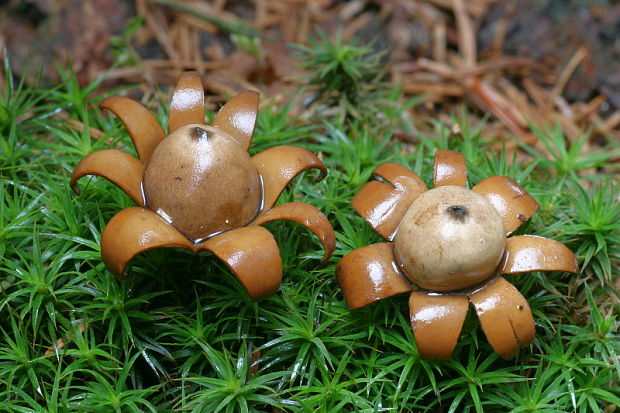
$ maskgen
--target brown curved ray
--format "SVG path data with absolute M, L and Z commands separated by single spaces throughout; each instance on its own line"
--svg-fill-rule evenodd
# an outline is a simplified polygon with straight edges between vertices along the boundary
M 136 149 L 139 158 L 146 165 L 154 149 L 166 135 L 164 130 L 148 109 L 139 103 L 131 99 L 119 96 L 116 96 L 105 99 L 100 106 L 113 112 L 123 123 Z
M 579 271 L 578 264 L 575 255 L 564 244 L 547 238 L 530 235 L 523 235 L 519 236 L 514 236 L 507 239 L 506 254 L 500 274 L 514 274 L 535 271 L 565 271 L 575 273 Z
M 263 227 L 255 226 L 250 226 L 227 231 L 207 240 L 202 244 L 196 247 L 196 250 L 203 249 L 209 250 L 224 262 L 245 288 L 251 297 L 255 299 L 269 295 L 277 291 L 282 279 L 282 263 L 279 250 L 275 240 L 271 233 Z
M 299 147 L 282 145 L 270 148 L 253 156 L 252 160 L 263 180 L 263 209 L 267 209 L 273 206 L 288 183 L 300 173 L 311 168 L 316 168 L 322 171 L 319 180 L 326 176 L 326 168 L 320 159 L 310 151 Z
M 461 153 L 447 150 L 437 150 L 435 155 L 434 168 L 434 173 L 433 177 L 434 181 L 434 187 L 449 185 L 467 187 L 467 171 L 464 157 Z
M 498 212 L 502 218 L 507 236 L 515 231 L 519 226 L 525 222 L 535 213 L 539 206 L 536 200 L 526 191 L 511 179 L 505 176 L 492 176 L 483 180 L 474 186 L 473 190 L 488 199 Z
M 323 261 L 329 259 L 335 249 L 336 240 L 333 229 L 328 219 L 315 207 L 306 203 L 300 202 L 292 202 L 277 206 L 262 213 L 251 223 L 254 225 L 261 225 L 267 222 L 281 219 L 294 221 L 304 226 L 316 235 L 322 243 L 325 253 Z
M 247 151 L 250 147 L 258 113 L 259 97 L 259 93 L 254 91 L 246 91 L 236 96 L 220 109 L 213 121 L 212 125 L 225 131 L 238 141 Z
M 433 295 L 420 291 L 413 291 L 409 301 L 411 323 L 419 353 L 423 359 L 439 361 L 447 360 L 451 355 L 455 347 L 463 325 L 469 306 L 468 298 L 464 295 Z
M 343 258 L 337 266 L 336 274 L 344 295 L 346 303 L 350 309 L 357 309 L 382 299 L 398 294 L 411 291 L 411 285 L 398 271 L 393 252 L 393 243 L 377 243 L 354 250 Z
M 535 333 L 534 320 L 529 306 L 526 300 L 516 288 L 502 277 L 498 277 L 483 288 L 475 293 L 469 295 L 469 299 L 473 305 L 480 320 L 481 325 L 488 341 L 496 352 L 504 359 L 511 359 L 518 353 L 519 348 L 530 344 L 533 340 Z
M 79 162 L 74 171 L 70 183 L 70 187 L 78 193 L 77 180 L 86 175 L 95 175 L 103 177 L 118 186 L 140 206 L 144 206 L 141 184 L 144 168 L 143 163 L 128 153 L 114 149 L 107 149 L 94 152 L 88 155 Z
M 192 245 L 189 240 L 157 214 L 145 208 L 137 207 L 131 207 L 120 211 L 109 221 L 103 232 L 101 239 L 101 254 L 108 269 L 118 276 L 124 276 L 127 264 L 138 254 L 154 248 L 165 247 L 180 247 L 192 250 Z
M 205 124 L 204 103 L 204 90 L 200 76 L 195 72 L 185 72 L 180 75 L 171 99 L 169 116 L 168 129 L 170 133 L 183 126 L 191 124 Z
M 373 230 L 386 240 L 392 240 L 401 221 L 412 202 L 423 192 L 427 190 L 426 184 L 414 173 L 401 165 L 393 163 L 383 163 L 373 170 L 373 175 L 378 176 L 387 182 L 371 181 L 364 185 L 352 201 L 352 205 L 359 214 L 372 226 Z

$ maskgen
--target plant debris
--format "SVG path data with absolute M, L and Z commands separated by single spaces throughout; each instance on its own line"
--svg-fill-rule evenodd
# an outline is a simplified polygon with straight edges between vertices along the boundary
M 278 102 L 288 101 L 292 90 L 304 82 L 304 71 L 292 52 L 291 44 L 308 45 L 321 33 L 369 45 L 376 50 L 389 51 L 384 60 L 390 83 L 401 84 L 405 98 L 423 95 L 425 104 L 408 109 L 420 133 L 428 130 L 430 118 L 450 125 L 449 113 L 465 103 L 477 119 L 489 115 L 482 137 L 514 149 L 518 144 L 537 145 L 531 126 L 560 125 L 571 142 L 587 130 L 594 144 L 606 143 L 598 137 L 620 138 L 619 81 L 616 70 L 604 70 L 620 63 L 614 34 L 620 23 L 620 6 L 596 2 L 584 6 L 581 2 L 527 1 L 531 7 L 518 7 L 515 1 L 497 3 L 493 0 L 355 1 L 318 0 L 308 1 L 279 1 L 257 0 L 251 3 L 231 0 L 202 1 L 152 0 L 87 2 L 54 0 L 24 2 L 12 1 L 1 10 L 0 39 L 19 73 L 34 73 L 27 68 L 42 67 L 48 80 L 57 80 L 53 62 L 69 60 L 84 85 L 105 72 L 105 88 L 138 82 L 147 96 L 158 86 L 171 86 L 183 70 L 199 71 L 211 104 L 220 102 L 244 89 L 257 89 Z M 397 131 L 395 137 L 416 142 L 416 133 Z

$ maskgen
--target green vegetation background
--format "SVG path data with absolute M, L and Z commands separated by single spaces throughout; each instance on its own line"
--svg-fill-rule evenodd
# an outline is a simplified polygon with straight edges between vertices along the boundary
M 301 63 L 313 72 L 304 87 L 317 95 L 304 122 L 289 117 L 289 108 L 270 105 L 260 113 L 252 153 L 280 144 L 296 144 L 322 154 L 330 174 L 317 184 L 310 173 L 295 180 L 280 198 L 280 203 L 298 199 L 316 206 L 327 215 L 337 232 L 337 251 L 327 263 L 320 263 L 321 245 L 308 231 L 292 223 L 269 223 L 282 251 L 284 270 L 283 283 L 278 293 L 254 303 L 219 260 L 174 249 L 153 250 L 134 259 L 130 278 L 115 279 L 101 262 L 99 242 L 102 229 L 116 212 L 133 204 L 123 192 L 102 178 L 82 179 L 80 196 L 72 193 L 67 182 L 77 162 L 92 151 L 116 146 L 133 153 L 131 143 L 119 120 L 101 114 L 96 82 L 82 89 L 70 69 L 65 71 L 61 83 L 49 89 L 26 85 L 12 77 L 8 60 L 0 106 L 0 411 L 19 412 L 313 411 L 492 412 L 584 412 L 613 411 L 613 405 L 620 405 L 617 279 L 620 254 L 620 207 L 618 203 L 617 176 L 585 173 L 610 167 L 609 159 L 619 153 L 618 143 L 607 142 L 604 149 L 585 152 L 586 132 L 581 140 L 568 145 L 559 128 L 535 131 L 551 156 L 523 147 L 531 155 L 525 164 L 507 158 L 504 151 L 491 151 L 478 135 L 484 124 L 468 125 L 464 116 L 453 116 L 462 133 L 454 135 L 448 125 L 436 124 L 412 150 L 390 137 L 395 128 L 415 128 L 406 118 L 406 108 L 422 100 L 403 102 L 398 88 L 382 83 L 379 59 L 366 48 L 320 37 L 308 46 L 296 48 Z M 410 168 L 430 184 L 435 149 L 459 150 L 466 156 L 470 185 L 497 173 L 514 179 L 538 200 L 542 208 L 518 232 L 552 237 L 568 245 L 578 256 L 581 274 L 535 273 L 510 277 L 532 306 L 537 328 L 536 340 L 511 362 L 498 358 L 487 343 L 475 316 L 469 314 L 452 359 L 439 363 L 420 360 L 408 318 L 407 296 L 394 297 L 353 312 L 347 310 L 334 274 L 336 263 L 349 251 L 381 240 L 348 204 L 380 162 L 393 161 Z M 81 133 L 55 114 L 61 109 L 87 127 Z M 149 105 L 161 122 L 166 120 L 167 102 L 153 101 Z M 89 126 L 105 131 L 105 138 L 96 140 L 88 133 Z

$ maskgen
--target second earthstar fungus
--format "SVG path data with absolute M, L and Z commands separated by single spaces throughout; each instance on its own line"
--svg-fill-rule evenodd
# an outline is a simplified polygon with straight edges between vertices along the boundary
M 453 352 L 470 305 L 474 308 L 488 342 L 501 357 L 509 359 L 515 356 L 521 347 L 532 343 L 535 333 L 534 320 L 527 301 L 503 276 L 534 271 L 557 271 L 578 272 L 575 255 L 564 245 L 551 239 L 530 235 L 509 236 L 533 215 L 539 205 L 526 191 L 510 178 L 503 176 L 490 176 L 468 190 L 466 164 L 462 154 L 438 149 L 434 164 L 434 188 L 429 190 L 416 174 L 398 164 L 386 163 L 379 165 L 372 174 L 380 179 L 368 182 L 352 201 L 353 207 L 386 242 L 370 245 L 354 250 L 343 258 L 337 268 L 337 276 L 349 308 L 356 309 L 397 294 L 410 293 L 409 305 L 411 325 L 421 358 L 433 360 L 447 360 Z
M 249 91 L 240 94 L 227 103 L 216 115 L 210 126 L 205 125 L 204 90 L 199 75 L 193 71 L 181 74 L 171 99 L 167 133 L 148 110 L 136 101 L 118 96 L 107 98 L 100 106 L 113 112 L 124 124 L 136 149 L 139 159 L 126 152 L 115 149 L 106 149 L 90 153 L 76 166 L 70 184 L 77 191 L 77 180 L 86 175 L 99 175 L 117 185 L 135 201 L 138 206 L 125 209 L 117 213 L 106 226 L 101 236 L 101 253 L 106 266 L 116 275 L 123 276 L 129 263 L 137 254 L 158 247 L 180 247 L 194 252 L 208 250 L 222 260 L 254 299 L 274 293 L 279 287 L 282 277 L 282 262 L 279 249 L 272 234 L 260 225 L 270 221 L 284 219 L 302 224 L 321 240 L 327 259 L 335 249 L 334 232 L 327 218 L 313 206 L 299 201 L 274 206 L 280 194 L 292 179 L 303 171 L 312 168 L 320 169 L 322 178 L 326 173 L 325 165 L 312 153 L 296 146 L 275 146 L 250 157 L 248 153 L 258 114 L 258 93 Z

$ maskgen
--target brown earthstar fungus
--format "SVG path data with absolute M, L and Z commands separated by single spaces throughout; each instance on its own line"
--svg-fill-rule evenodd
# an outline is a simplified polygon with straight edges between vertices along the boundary
M 138 153 L 139 159 L 125 152 L 115 149 L 102 150 L 89 154 L 75 167 L 70 186 L 77 190 L 76 181 L 84 175 L 99 175 L 117 185 L 139 205 L 119 211 L 108 223 L 101 236 L 101 253 L 106 266 L 116 275 L 123 276 L 129 262 L 139 253 L 158 247 L 181 247 L 195 252 L 208 250 L 222 260 L 254 299 L 271 294 L 278 289 L 282 276 L 282 263 L 278 246 L 272 234 L 260 225 L 273 220 L 286 219 L 304 225 L 320 239 L 325 250 L 325 260 L 335 249 L 335 237 L 329 221 L 317 208 L 302 202 L 291 202 L 273 207 L 281 192 L 296 175 L 310 168 L 321 169 L 321 179 L 326 173 L 325 165 L 312 153 L 296 146 L 276 146 L 250 157 L 248 153 L 258 113 L 258 93 L 247 91 L 236 96 L 219 111 L 210 126 L 205 125 L 204 90 L 199 75 L 193 71 L 181 74 L 171 100 L 168 121 L 168 135 L 148 110 L 136 101 L 122 97 L 110 97 L 100 105 L 113 112 L 124 124 Z
M 502 358 L 509 359 L 516 355 L 520 347 L 531 343 L 535 334 L 533 317 L 527 302 L 517 289 L 501 276 L 534 271 L 578 271 L 576 257 L 565 245 L 550 239 L 529 235 L 508 236 L 531 217 L 539 205 L 525 190 L 507 176 L 492 176 L 483 180 L 471 189 L 467 189 L 467 174 L 464 157 L 458 152 L 439 150 L 435 154 L 434 189 L 429 190 L 416 174 L 398 164 L 385 163 L 378 166 L 372 174 L 382 179 L 368 182 L 352 201 L 353 207 L 386 242 L 374 244 L 354 250 L 343 258 L 337 268 L 337 276 L 349 308 L 356 309 L 397 294 L 409 292 L 410 319 L 419 353 L 424 359 L 447 360 L 453 352 L 470 304 L 474 308 L 489 343 Z

